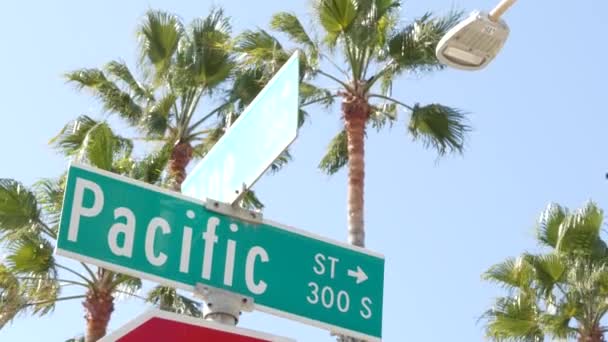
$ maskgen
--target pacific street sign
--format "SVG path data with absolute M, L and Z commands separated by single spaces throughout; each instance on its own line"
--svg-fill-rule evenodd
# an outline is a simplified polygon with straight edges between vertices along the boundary
M 102 338 L 99 342 L 145 342 L 162 341 L 185 342 L 217 341 L 228 342 L 295 342 L 294 340 L 265 333 L 230 326 L 202 320 L 203 319 L 153 309 L 135 318 L 122 327 Z
M 229 291 L 252 299 L 256 309 L 369 341 L 380 341 L 382 326 L 384 259 L 381 255 L 343 243 L 329 240 L 306 232 L 268 221 L 251 222 L 213 210 L 216 202 L 203 202 L 141 182 L 82 165 L 71 165 L 68 174 L 56 253 L 112 270 L 190 291 L 200 284 Z
M 228 130 L 189 174 L 182 184 L 182 194 L 202 200 L 209 198 L 225 203 L 232 203 L 239 198 L 244 189 L 249 189 L 282 152 L 296 139 L 298 126 L 299 62 L 297 51 L 279 70 Z

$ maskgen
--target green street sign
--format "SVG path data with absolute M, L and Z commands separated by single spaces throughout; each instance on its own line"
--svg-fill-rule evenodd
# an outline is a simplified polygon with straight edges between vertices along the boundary
M 112 270 L 190 291 L 200 284 L 228 291 L 254 299 L 255 309 L 370 341 L 381 341 L 383 293 L 384 261 L 382 256 L 366 250 L 326 239 L 300 230 L 261 220 L 256 222 L 227 214 L 215 209 L 216 202 L 203 202 L 141 182 L 82 165 L 71 165 L 69 169 L 56 253 Z

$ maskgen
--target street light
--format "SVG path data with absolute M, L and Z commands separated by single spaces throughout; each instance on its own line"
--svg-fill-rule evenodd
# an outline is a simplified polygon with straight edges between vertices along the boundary
M 500 18 L 508 8 L 514 4 L 516 0 L 503 0 L 488 14 L 478 11 L 472 12 L 467 18 L 449 30 L 439 42 L 436 49 L 436 56 L 440 62 L 452 67 L 465 70 L 480 70 L 489 64 L 502 48 L 509 34 L 509 29 L 506 23 Z

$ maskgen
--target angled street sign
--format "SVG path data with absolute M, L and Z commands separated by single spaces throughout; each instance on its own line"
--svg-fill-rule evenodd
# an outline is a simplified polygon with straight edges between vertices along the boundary
M 252 222 L 215 208 L 216 202 L 203 202 L 141 182 L 82 165 L 71 165 L 68 174 L 56 253 L 118 272 L 147 279 L 170 286 L 190 291 L 200 284 L 229 291 L 252 299 L 256 309 L 369 341 L 380 341 L 382 328 L 384 258 L 370 251 L 327 239 L 299 230 L 268 221 Z
M 181 193 L 202 200 L 209 198 L 225 203 L 233 203 L 245 189 L 250 188 L 275 160 L 297 137 L 298 115 L 299 61 L 297 51 L 282 67 L 202 160 L 193 169 L 182 184 Z
M 218 341 L 227 342 L 295 342 L 294 340 L 265 333 L 220 324 L 189 316 L 153 309 L 139 316 L 117 330 L 102 338 L 99 342 L 147 342 L 162 341 L 185 342 Z

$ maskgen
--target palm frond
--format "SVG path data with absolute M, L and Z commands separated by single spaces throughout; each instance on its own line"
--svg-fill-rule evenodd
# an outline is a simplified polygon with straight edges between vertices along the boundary
M 326 35 L 324 41 L 330 46 L 334 46 L 339 36 L 347 31 L 354 22 L 357 15 L 357 1 L 353 0 L 316 0 L 313 4 L 316 18 L 326 32 Z
M 115 274 L 111 285 L 112 289 L 120 294 L 127 296 L 131 296 L 136 295 L 141 288 L 142 287 L 142 283 L 141 279 L 122 274 Z
M 334 104 L 337 94 L 333 93 L 329 89 L 320 88 L 310 83 L 305 82 L 301 82 L 299 89 L 300 102 L 300 106 L 305 106 L 313 104 L 318 104 L 326 108 L 328 108 Z
M 486 326 L 486 334 L 489 338 L 500 341 L 543 342 L 544 334 L 540 322 L 540 318 L 538 313 L 538 309 L 533 301 L 525 297 L 508 297 L 497 299 L 496 303 L 493 308 L 487 311 L 483 316 L 488 322 Z
M 186 70 L 194 78 L 195 84 L 201 85 L 207 89 L 211 89 L 227 79 L 231 72 L 234 66 L 230 53 L 230 35 L 231 29 L 228 18 L 224 14 L 222 9 L 214 9 L 206 18 L 194 20 L 190 26 L 189 42 L 188 47 L 192 50 L 191 57 L 192 55 L 191 63 Z
M 250 104 L 257 95 L 264 87 L 270 79 L 270 75 L 266 73 L 262 68 L 255 67 L 237 71 L 234 79 L 233 84 L 227 95 L 228 95 L 228 101 L 232 103 L 236 104 L 238 110 L 243 111 L 248 104 Z
M 105 83 L 109 82 L 102 70 L 94 68 L 84 68 L 69 72 L 64 75 L 67 81 L 75 84 L 76 88 L 80 90 L 85 89 L 89 89 L 94 90 L 99 88 L 103 88 Z
M 389 72 L 384 73 L 379 77 L 380 81 L 380 90 L 381 94 L 388 97 L 392 96 L 393 86 L 393 81 L 395 76 L 394 72 L 390 72 L 390 70 L 388 70 Z M 368 85 L 371 87 L 373 84 Z
M 254 191 L 250 190 L 247 190 L 243 196 L 240 202 L 240 206 L 245 209 L 252 210 L 260 210 L 264 208 L 264 206 L 260 199 L 257 196 Z
M 84 138 L 81 153 L 91 164 L 105 170 L 109 170 L 112 168 L 114 145 L 111 129 L 104 123 L 100 123 L 92 128 Z
M 560 228 L 566 217 L 567 213 L 565 209 L 557 204 L 551 203 L 541 215 L 539 221 L 537 228 L 537 237 L 540 242 L 550 247 L 555 248 L 557 244 Z
M 465 113 L 456 109 L 438 104 L 434 104 L 423 106 L 417 104 L 413 107 L 408 128 L 415 141 L 420 139 L 426 147 L 431 147 L 437 150 L 439 155 L 443 155 L 448 152 L 462 152 L 464 148 L 464 144 L 467 133 L 471 130 L 467 122 Z
M 281 170 L 288 162 L 292 160 L 292 156 L 288 149 L 287 149 L 281 153 L 273 162 L 270 166 L 269 171 L 273 174 Z
M 298 128 L 301 128 L 308 118 L 309 116 L 308 112 L 300 108 L 298 111 Z
M 558 254 L 536 255 L 527 254 L 525 257 L 528 263 L 533 267 L 535 274 L 535 278 L 537 291 L 543 294 L 547 298 L 551 297 L 555 285 L 564 279 L 568 270 L 567 262 Z
M 372 12 L 370 16 L 372 19 L 370 25 L 374 27 L 375 25 L 376 45 L 380 47 L 386 45 L 390 34 L 399 20 L 398 10 L 401 6 L 401 1 L 387 0 L 372 0 L 373 6 Z
M 86 115 L 80 115 L 77 119 L 73 120 L 66 124 L 58 134 L 49 141 L 49 144 L 53 145 L 54 147 L 65 155 L 72 155 L 78 153 L 82 147 L 83 142 L 86 136 L 91 129 L 96 126 L 99 122 Z
M 279 41 L 266 31 L 261 29 L 256 31 L 246 30 L 236 38 L 235 51 L 240 55 L 240 62 L 246 66 L 260 68 L 268 74 L 272 74 L 278 70 L 288 59 L 289 55 L 283 48 Z
M 166 167 L 170 158 L 173 144 L 167 143 L 157 150 L 149 154 L 139 161 L 135 162 L 130 172 L 130 177 L 136 179 L 152 184 L 156 184 L 160 179 L 163 171 Z
M 37 182 L 34 186 L 34 190 L 36 198 L 44 216 L 44 220 L 53 233 L 52 238 L 56 238 L 57 234 L 59 221 L 63 204 L 63 200 L 64 194 L 66 177 L 64 175 L 56 179 L 43 179 Z
M 6 264 L 11 273 L 18 279 L 20 279 L 20 296 L 25 310 L 26 306 L 28 311 L 34 314 L 44 315 L 52 311 L 55 306 L 55 301 L 58 297 L 60 290 L 60 286 L 57 280 L 57 271 L 53 254 L 54 247 L 51 242 L 43 238 L 37 234 L 23 234 L 17 239 L 12 241 L 7 247 L 8 254 L 6 258 Z
M 566 340 L 571 339 L 575 339 L 577 335 L 577 329 L 571 326 L 572 316 L 568 315 L 567 313 L 572 311 L 568 309 L 559 309 L 559 314 L 545 314 L 541 316 L 541 320 L 543 329 L 545 331 L 551 336 L 557 339 L 562 339 Z
M 348 144 L 346 131 L 343 130 L 339 133 L 333 138 L 328 147 L 326 154 L 322 159 L 318 167 L 324 172 L 330 175 L 334 174 L 347 164 L 348 160 Z
M 503 262 L 492 266 L 482 275 L 483 279 L 498 283 L 502 286 L 509 288 L 529 288 L 534 278 L 534 270 L 526 258 L 520 257 L 518 258 L 509 258 Z
M 134 98 L 128 93 L 122 90 L 113 82 L 107 79 L 103 71 L 96 69 L 81 69 L 65 74 L 68 81 L 75 84 L 80 89 L 85 88 L 91 91 L 101 102 L 105 111 L 117 114 L 131 123 L 135 125 L 141 117 L 143 110 Z
M 42 274 L 32 277 L 28 277 L 24 280 L 22 280 L 23 294 L 25 301 L 24 305 L 30 313 L 42 316 L 52 312 L 54 309 L 59 298 L 61 288 L 55 274 L 46 273 L 48 274 Z
M 35 195 L 21 183 L 12 179 L 0 179 L 0 241 L 7 239 L 16 234 L 18 235 L 23 231 L 37 231 L 41 222 L 40 211 Z
M 172 58 L 185 34 L 184 26 L 179 18 L 172 14 L 163 11 L 153 10 L 149 10 L 137 30 L 140 47 L 140 61 L 143 65 L 147 62 L 154 66 L 155 72 L 154 78 L 157 82 L 165 77 L 172 63 Z
M 446 16 L 437 18 L 428 13 L 415 20 L 414 23 L 395 33 L 388 41 L 388 50 L 386 56 L 398 67 L 395 71 L 426 71 L 443 68 L 443 67 L 436 58 L 435 51 L 437 44 L 449 29 L 461 20 L 462 14 L 458 12 L 452 12 Z
M 84 115 L 67 124 L 60 132 L 57 136 L 51 139 L 50 143 L 57 149 L 69 156 L 77 156 L 80 160 L 88 162 L 97 167 L 107 170 L 112 170 L 113 160 L 130 155 L 133 148 L 133 144 L 130 140 L 115 134 L 106 122 L 99 122 Z
M 356 0 L 357 16 L 346 33 L 346 42 L 350 42 L 353 46 L 367 54 L 379 52 L 386 44 L 389 35 L 393 30 L 398 21 L 398 10 L 400 7 L 400 2 L 391 0 Z
M 152 101 L 155 99 L 151 90 L 145 87 L 137 81 L 125 63 L 121 61 L 111 61 L 105 65 L 105 69 L 108 74 L 113 76 L 125 83 L 128 87 L 128 88 L 132 93 L 134 98 L 139 100 Z
M 232 33 L 232 27 L 230 22 L 230 18 L 227 16 L 222 8 L 212 8 L 209 15 L 204 19 L 204 27 L 207 27 L 214 31 L 222 34 L 227 37 Z
M 224 134 L 224 127 L 223 123 L 222 123 L 211 129 L 207 135 L 206 135 L 201 143 L 193 147 L 193 155 L 198 158 L 203 158 Z
M 566 217 L 560 227 L 556 248 L 559 252 L 589 255 L 593 254 L 598 246 L 598 240 L 600 240 L 600 234 L 603 218 L 603 212 L 594 202 L 589 202 L 582 208 L 571 214 Z
M 25 300 L 22 295 L 21 286 L 18 280 L 10 270 L 4 265 L 0 264 L 0 329 L 2 329 L 7 323 L 12 321 L 19 312 L 24 309 Z
M 273 15 L 270 25 L 272 29 L 285 33 L 292 40 L 306 47 L 311 58 L 314 65 L 318 59 L 319 49 L 316 43 L 312 40 L 295 14 L 285 12 L 281 12 Z
M 112 170 L 115 155 L 129 155 L 132 149 L 132 144 L 129 140 L 116 136 L 107 123 L 101 122 L 90 129 L 86 135 L 82 143 L 82 147 L 80 151 L 80 156 L 83 160 L 87 160 L 92 165 L 104 170 Z
M 378 106 L 371 106 L 371 110 L 370 115 L 368 119 L 371 123 L 373 127 L 379 130 L 385 127 L 387 123 L 392 126 L 397 119 L 397 104 L 388 102 L 382 104 Z
M 163 286 L 156 286 L 148 293 L 147 300 L 160 308 L 164 310 L 196 317 L 201 317 L 201 304 L 197 302 L 179 294 L 175 289 Z
M 177 98 L 175 94 L 170 91 L 157 101 L 153 102 L 146 112 L 139 124 L 140 129 L 149 136 L 152 137 L 162 138 L 166 132 L 170 125 L 171 120 L 176 113 L 172 113 L 172 109 L 176 102 Z
M 7 248 L 9 253 L 5 260 L 11 270 L 19 274 L 28 274 L 41 275 L 45 274 L 56 275 L 55 263 L 53 255 L 53 246 L 49 241 L 44 239 L 39 236 L 28 236 L 12 243 Z

